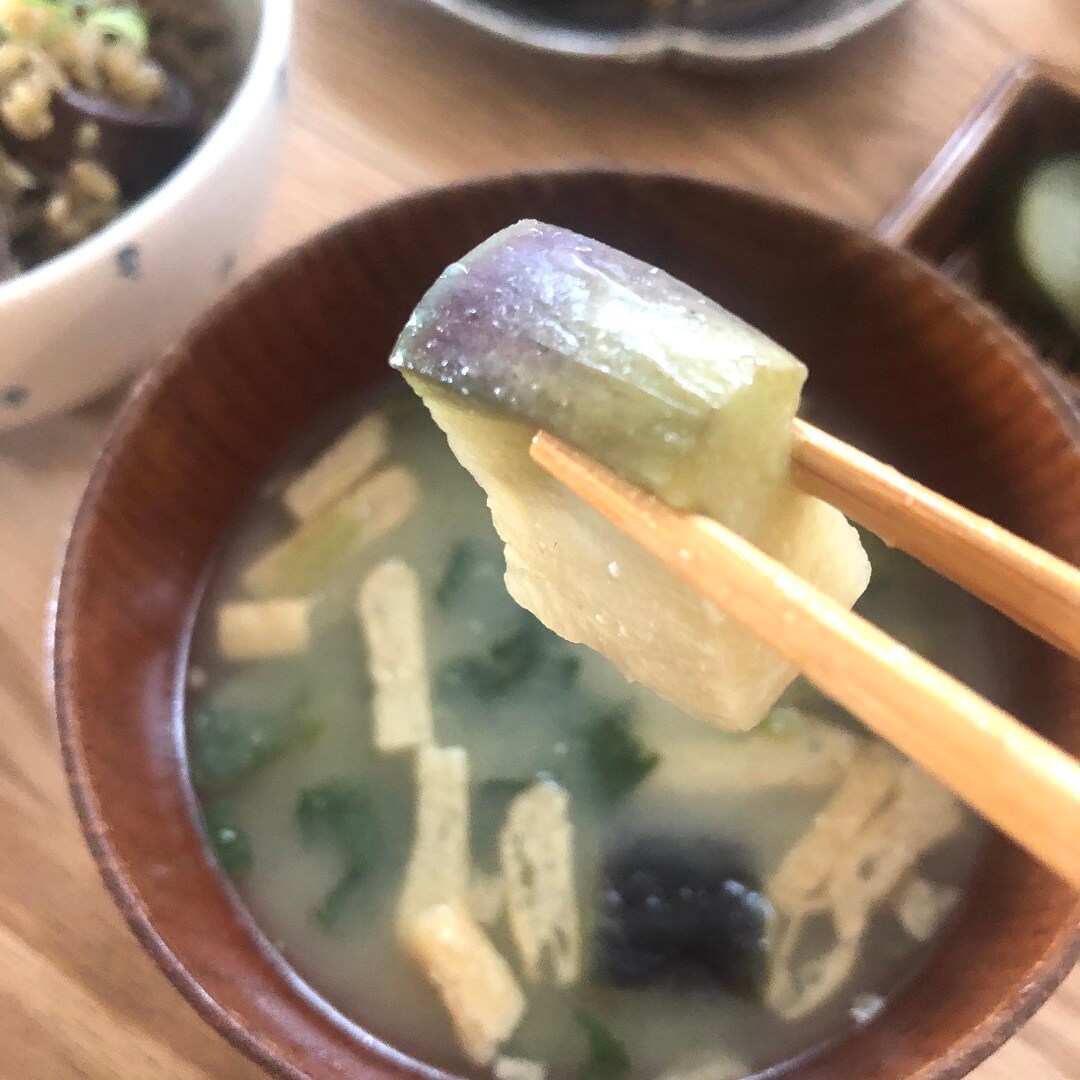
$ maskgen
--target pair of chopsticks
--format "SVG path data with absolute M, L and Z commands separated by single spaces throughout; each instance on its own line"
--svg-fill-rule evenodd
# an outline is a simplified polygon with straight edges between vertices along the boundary
M 806 675 L 819 688 L 952 789 L 961 799 L 1072 884 L 1080 888 L 1080 763 L 1018 721 L 713 520 L 675 511 L 543 431 L 532 440 L 531 458 L 640 545 Z M 1080 571 L 822 431 L 795 420 L 791 463 L 796 483 L 1058 647 L 1080 657 Z

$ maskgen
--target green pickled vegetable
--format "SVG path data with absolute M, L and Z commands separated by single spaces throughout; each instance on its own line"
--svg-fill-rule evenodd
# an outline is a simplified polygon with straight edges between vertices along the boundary
M 1016 249 L 1024 270 L 1045 296 L 1058 310 L 1075 333 L 1080 333 L 1080 155 L 1054 157 L 1042 162 L 1033 169 L 1021 187 L 1016 212 Z

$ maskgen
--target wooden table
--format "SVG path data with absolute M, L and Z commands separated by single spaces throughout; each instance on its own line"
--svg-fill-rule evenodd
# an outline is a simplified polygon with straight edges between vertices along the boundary
M 775 190 L 859 223 L 872 223 L 911 183 L 1001 65 L 1022 49 L 1080 68 L 1080 1 L 1069 0 L 919 0 L 891 23 L 811 67 L 750 81 L 661 72 L 601 69 L 535 56 L 385 0 L 300 0 L 293 120 L 280 185 L 255 256 L 264 258 L 356 208 L 418 186 L 491 171 L 570 162 L 603 162 L 663 167 Z M 114 397 L 70 416 L 0 439 L 0 1026 L 0 1080 L 255 1078 L 261 1074 L 202 1024 L 143 956 L 107 898 L 78 832 L 59 767 L 44 664 L 47 614 L 66 527 L 118 398 Z M 1016 1039 L 975 1073 L 977 1080 L 1076 1080 L 1080 1075 L 1080 974 L 1076 974 Z

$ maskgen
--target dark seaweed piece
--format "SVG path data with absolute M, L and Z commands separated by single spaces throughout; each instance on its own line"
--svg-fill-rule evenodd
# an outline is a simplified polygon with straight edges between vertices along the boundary
M 296 808 L 296 817 L 304 844 L 333 843 L 352 866 L 367 866 L 373 862 L 379 840 L 379 826 L 373 798 L 365 785 L 350 780 L 335 780 L 316 787 L 306 788 L 301 791 Z
M 594 718 L 585 731 L 587 757 L 602 794 L 611 801 L 622 799 L 638 786 L 659 763 L 662 757 L 645 746 L 633 731 L 631 709 L 625 705 L 605 708 Z
M 766 969 L 772 909 L 754 876 L 748 872 L 744 855 L 735 847 L 714 838 L 659 834 L 639 837 L 620 847 L 605 860 L 595 934 L 596 967 L 599 978 L 618 986 L 649 985 L 668 978 L 696 981 L 712 978 L 734 993 L 756 1000 L 760 996 Z
M 624 1044 L 610 1030 L 594 1017 L 582 1010 L 576 1010 L 575 1018 L 586 1034 L 588 1045 L 588 1056 L 579 1069 L 577 1074 L 578 1080 L 622 1080 L 631 1070 L 631 1060 Z
M 245 831 L 236 823 L 230 806 L 223 802 L 217 802 L 206 808 L 203 814 L 203 827 L 210 846 L 219 864 L 226 874 L 237 877 L 250 867 L 252 860 L 252 851 L 249 839 Z
M 291 752 L 313 742 L 322 727 L 303 711 L 290 707 L 274 713 L 225 709 L 208 702 L 195 709 L 188 729 L 188 746 L 192 783 L 201 792 L 220 793 L 232 790 L 251 775 Z
M 343 857 L 345 868 L 341 878 L 327 893 L 314 912 L 314 918 L 325 929 L 331 930 L 337 927 L 351 899 L 376 860 L 382 839 L 382 831 L 373 798 L 365 785 L 346 780 L 337 780 L 301 791 L 296 808 L 296 818 L 304 844 L 328 843 L 336 847 Z
M 572 653 L 567 652 L 560 655 L 549 657 L 548 665 L 552 682 L 562 689 L 568 689 L 574 685 L 580 672 L 582 661 L 581 657 Z

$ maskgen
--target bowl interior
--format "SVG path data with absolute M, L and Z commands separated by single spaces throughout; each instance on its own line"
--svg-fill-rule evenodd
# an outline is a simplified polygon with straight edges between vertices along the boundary
M 528 215 L 586 232 L 666 268 L 766 330 L 809 363 L 814 391 L 860 419 L 869 447 L 922 480 L 1067 558 L 1080 562 L 1080 445 L 1023 346 L 972 302 L 912 258 L 825 219 L 759 197 L 678 178 L 574 173 L 493 180 L 422 194 L 356 217 L 274 264 L 223 303 L 145 383 L 114 431 L 76 521 L 61 589 L 56 648 L 57 697 L 66 759 L 80 815 L 107 882 L 142 942 L 202 1015 L 279 1076 L 317 1078 L 405 1074 L 410 1066 L 319 1002 L 268 948 L 206 856 L 191 815 L 180 728 L 184 667 L 193 611 L 212 560 L 252 490 L 294 436 L 335 404 L 386 379 L 389 348 L 418 298 L 444 266 L 496 229 Z M 890 1080 L 959 1077 L 1017 1027 L 1061 978 L 1076 954 L 1076 896 L 1007 842 L 994 839 L 969 902 L 926 971 L 873 1022 L 791 1073 L 800 1080 Z M 988 614 L 985 625 L 1006 690 L 1004 705 L 1073 752 L 1080 752 L 1080 666 Z

